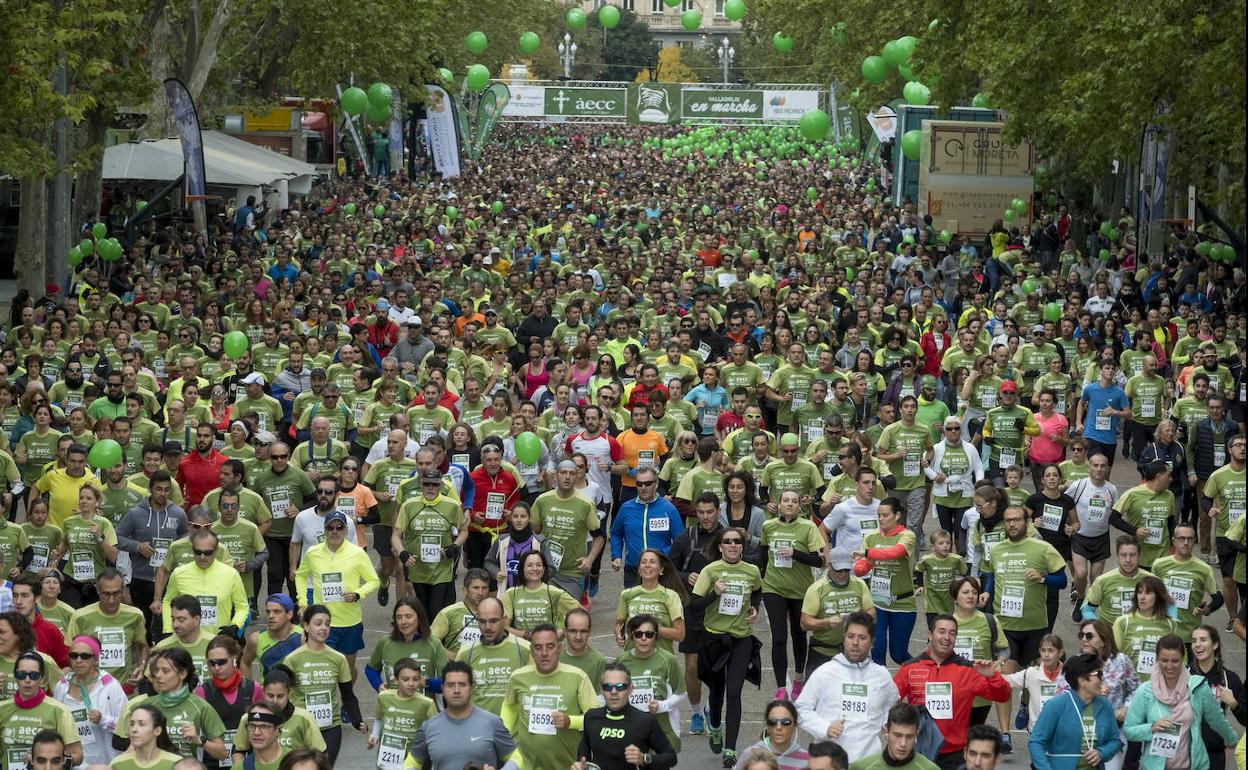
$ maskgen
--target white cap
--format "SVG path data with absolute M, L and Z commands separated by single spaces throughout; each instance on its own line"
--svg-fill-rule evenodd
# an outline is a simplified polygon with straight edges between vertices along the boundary
M 257 372 L 251 372 L 242 379 L 241 381 L 244 385 L 257 384 L 262 386 L 265 385 L 265 379 L 263 375 Z

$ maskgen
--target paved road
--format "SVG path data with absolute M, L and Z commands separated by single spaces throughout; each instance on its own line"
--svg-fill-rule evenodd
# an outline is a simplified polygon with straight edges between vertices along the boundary
M 763 662 L 766 670 L 762 690 L 747 684 L 744 693 L 744 715 L 738 749 L 749 746 L 762 731 L 762 710 L 775 691 L 767 649 L 770 639 L 766 618 L 760 618 L 753 631 L 764 643 Z M 616 604 L 622 585 L 620 575 L 605 568 L 600 592 L 595 601 L 592 613 L 595 631 L 592 642 L 595 648 L 612 657 L 618 651 L 611 633 Z M 369 770 L 375 766 L 375 753 L 366 749 L 363 736 L 353 733 L 345 736 L 337 767 L 346 770 Z M 708 768 L 720 766 L 719 757 L 712 755 L 705 737 L 685 735 L 679 764 L 684 767 Z M 379 607 L 374 599 L 369 599 L 365 609 L 366 641 L 369 646 L 389 631 L 389 610 Z M 1227 663 L 1242 676 L 1245 672 L 1245 644 L 1232 634 L 1223 632 L 1223 656 Z M 1064 591 L 1056 630 L 1070 646 L 1075 643 L 1076 629 L 1070 617 L 1069 593 Z M 1015 732 L 1013 736 L 1016 752 L 1004 760 L 1004 767 L 1011 770 L 1028 768 L 1025 732 Z M 1110 479 L 1122 490 L 1138 482 L 1133 464 L 1119 461 Z M 361 676 L 356 688 L 365 717 L 371 719 L 376 705 L 375 694 Z M 911 644 L 911 653 L 919 653 L 926 641 L 926 629 L 924 623 L 917 623 Z M 1212 619 L 1220 630 L 1227 622 L 1226 610 L 1222 609 Z M 688 710 L 685 706 L 685 730 L 687 730 Z M 361 652 L 361 665 L 368 655 Z M 929 531 L 937 525 L 929 520 Z M 802 733 L 803 742 L 810 738 Z

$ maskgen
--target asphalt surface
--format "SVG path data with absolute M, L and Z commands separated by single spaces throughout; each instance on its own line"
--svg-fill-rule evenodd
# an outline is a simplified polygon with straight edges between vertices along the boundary
M 763 709 L 776 690 L 769 655 L 770 635 L 767 620 L 761 614 L 752 631 L 763 643 L 764 680 L 761 690 L 747 683 L 743 692 L 743 717 L 738 746 L 738 752 L 755 742 L 763 729 Z M 594 631 L 590 644 L 611 659 L 619 652 L 611 632 L 619 593 L 622 589 L 622 573 L 612 572 L 604 562 L 600 591 L 594 600 L 592 612 Z M 688 736 L 689 707 L 686 703 L 683 707 L 682 748 L 679 765 L 685 767 L 708 768 L 720 766 L 720 757 L 711 754 L 706 736 Z M 344 736 L 342 750 L 335 767 L 347 770 L 370 770 L 376 766 L 376 751 L 367 750 L 364 736 L 352 731 Z M 366 600 L 364 612 L 366 650 L 361 652 L 359 658 L 361 671 L 373 644 L 389 632 L 390 609 L 380 607 L 373 596 Z M 1223 632 L 1222 637 L 1224 662 L 1243 677 L 1245 673 L 1245 644 L 1232 633 Z M 1055 631 L 1066 641 L 1068 649 L 1076 648 L 1076 626 L 1070 616 L 1069 591 L 1064 591 Z M 1015 750 L 1013 754 L 1003 758 L 1001 766 L 1009 769 L 1029 767 L 1026 732 L 1014 731 L 1012 735 Z M 1115 465 L 1111 478 L 1121 492 L 1139 482 L 1133 463 L 1120 460 Z M 376 694 L 361 674 L 355 688 L 365 718 L 371 721 L 375 712 Z M 918 654 L 926 644 L 926 625 L 918 622 L 909 647 L 912 654 Z M 1223 607 L 1210 620 L 1219 629 L 1225 628 L 1228 612 Z M 803 744 L 810 743 L 810 736 L 803 732 L 798 732 Z M 929 516 L 926 527 L 929 532 L 938 526 Z M 1232 723 L 1242 734 L 1243 727 L 1232 718 Z M 890 661 L 889 670 L 897 669 Z

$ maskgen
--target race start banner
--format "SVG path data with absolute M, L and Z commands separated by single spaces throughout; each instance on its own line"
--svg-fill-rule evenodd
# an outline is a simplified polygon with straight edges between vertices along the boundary
M 806 111 L 821 107 L 822 90 L 815 86 L 795 86 L 780 88 L 717 88 L 709 84 L 645 83 L 596 83 L 580 85 L 522 83 L 511 86 L 512 97 L 503 111 L 503 120 L 542 120 L 552 122 L 625 122 L 633 124 L 756 124 L 797 122 Z

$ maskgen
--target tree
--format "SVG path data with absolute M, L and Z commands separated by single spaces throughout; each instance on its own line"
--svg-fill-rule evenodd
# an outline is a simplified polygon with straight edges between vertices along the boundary
M 659 53 L 659 45 L 653 38 L 647 24 L 639 20 L 633 11 L 625 9 L 620 12 L 620 21 L 614 29 L 605 31 L 605 45 L 602 52 L 602 67 L 599 74 L 600 79 L 610 81 L 633 81 L 641 70 L 653 65 Z M 598 26 L 598 13 L 596 11 L 591 17 L 593 25 Z
M 656 66 L 652 72 L 644 73 L 644 78 L 639 74 L 638 80 L 661 82 L 697 82 L 696 74 L 683 60 L 683 50 L 677 46 L 668 46 L 661 49 L 658 54 Z

